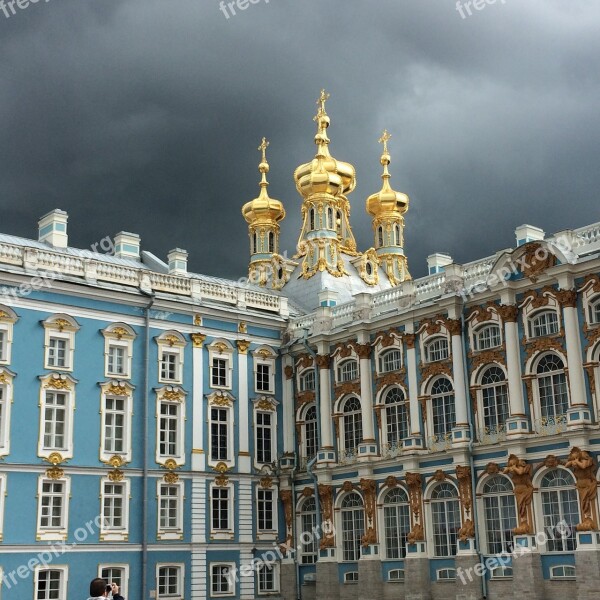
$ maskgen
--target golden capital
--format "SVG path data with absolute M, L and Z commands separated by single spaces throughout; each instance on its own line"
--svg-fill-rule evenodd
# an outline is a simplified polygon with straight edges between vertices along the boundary
M 207 336 L 201 333 L 191 333 L 190 336 L 192 340 L 193 344 L 194 347 L 198 348 L 202 348 Z
M 237 340 L 236 344 L 237 344 L 238 349 L 239 353 L 244 355 L 247 354 L 249 348 L 251 344 L 252 343 L 248 340 Z

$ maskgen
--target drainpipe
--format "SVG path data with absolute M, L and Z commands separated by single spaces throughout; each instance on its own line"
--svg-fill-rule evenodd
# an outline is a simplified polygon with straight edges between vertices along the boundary
M 473 448 L 475 433 L 473 408 L 471 402 L 467 400 L 467 408 L 469 420 L 470 439 L 468 447 L 469 451 L 469 460 L 471 477 L 472 495 L 472 512 L 474 525 L 476 550 L 479 562 L 483 565 L 483 557 L 481 549 L 479 530 L 478 512 L 476 498 L 476 475 L 473 452 Z M 466 389 L 466 398 L 470 398 L 468 386 L 469 382 L 467 364 L 467 356 L 465 342 L 465 337 L 464 298 L 461 304 L 461 329 L 462 333 L 461 340 L 463 359 L 464 376 Z M 487 585 L 486 574 L 484 571 L 481 578 L 482 594 L 483 600 L 487 599 Z
M 150 302 L 145 308 L 145 343 L 144 366 L 144 387 L 142 416 L 144 424 L 143 429 L 144 440 L 143 443 L 143 482 L 142 505 L 142 571 L 141 600 L 147 600 L 147 565 L 148 561 L 147 508 L 148 482 L 148 453 L 149 449 L 148 432 L 149 427 L 148 418 L 149 388 L 149 363 L 150 341 L 150 311 L 155 301 L 155 297 L 153 293 L 146 292 L 140 289 L 143 294 L 150 298 Z
M 296 520 L 297 522 L 296 505 L 296 488 L 295 477 L 297 473 L 297 458 L 296 458 L 293 469 L 292 469 L 290 474 L 291 482 L 292 506 L 292 534 L 294 541 L 298 540 L 297 536 L 298 530 Z M 300 575 L 300 566 L 297 554 L 294 553 L 295 568 L 296 576 L 296 596 L 297 600 L 301 600 L 302 596 L 301 592 Z M 296 393 L 296 376 L 295 369 L 292 378 L 292 403 Z M 294 447 L 296 450 L 298 441 L 296 427 L 293 430 Z M 295 456 L 297 457 L 298 453 L 296 451 Z

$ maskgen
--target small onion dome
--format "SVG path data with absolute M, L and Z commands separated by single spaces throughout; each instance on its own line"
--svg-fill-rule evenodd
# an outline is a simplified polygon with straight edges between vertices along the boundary
M 260 192 L 259 196 L 255 199 L 245 204 L 242 209 L 242 213 L 245 219 L 249 224 L 262 223 L 269 223 L 273 224 L 282 220 L 285 216 L 285 211 L 282 202 L 278 200 L 270 198 L 268 194 L 268 182 L 266 176 L 269 171 L 269 165 L 266 158 L 266 149 L 269 144 L 264 137 L 262 143 L 258 148 L 262 153 L 262 159 L 259 165 L 259 172 L 261 173 Z
M 325 104 L 329 96 L 323 89 L 317 103 L 319 107 L 317 114 L 314 119 L 317 123 L 317 133 L 314 138 L 317 146 L 317 152 L 313 160 L 298 167 L 294 174 L 297 190 L 303 197 L 307 198 L 315 194 L 346 195 L 354 190 L 356 183 L 355 169 L 351 164 L 337 160 L 331 156 L 328 148 L 330 141 L 327 135 L 327 129 L 331 123 L 325 109 Z
M 374 217 L 381 216 L 385 214 L 389 215 L 395 213 L 401 215 L 407 212 L 409 205 L 409 196 L 403 193 L 394 191 L 390 185 L 390 180 L 391 176 L 388 169 L 391 159 L 390 155 L 388 151 L 387 143 L 392 136 L 385 130 L 382 137 L 379 141 L 385 146 L 380 161 L 384 169 L 382 176 L 383 182 L 382 189 L 377 193 L 368 197 L 366 204 L 366 209 L 368 213 Z

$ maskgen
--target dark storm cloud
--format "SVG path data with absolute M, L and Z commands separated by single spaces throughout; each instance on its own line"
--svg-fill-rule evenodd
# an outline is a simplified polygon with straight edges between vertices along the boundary
M 454 0 L 263 0 L 226 19 L 217 0 L 55 0 L 32 5 L 7 19 L 0 12 L 0 196 L 3 232 L 34 237 L 37 217 L 58 206 L 70 212 L 70 243 L 83 248 L 123 229 L 140 233 L 144 247 L 163 257 L 175 245 L 188 249 L 193 270 L 236 278 L 245 273 L 248 256 L 246 225 L 238 211 L 258 193 L 257 147 L 263 134 L 270 139 L 270 194 L 284 201 L 288 215 L 282 227 L 282 247 L 293 253 L 299 229 L 300 199 L 291 180 L 294 168 L 314 155 L 314 102 L 322 86 L 333 94 L 328 106 L 332 155 L 356 165 L 359 185 L 351 197 L 353 226 L 362 250 L 372 245 L 372 234 L 363 201 L 381 186 L 378 137 L 384 127 L 391 131 L 393 187 L 411 195 L 411 207 L 406 219 L 406 249 L 413 274 L 423 275 L 427 253 L 447 250 L 459 261 L 473 260 L 512 244 L 514 227 L 527 221 L 550 232 L 584 225 L 599 220 L 597 191 L 600 187 L 600 70 L 600 6 L 596 0 L 505 0 L 461 20 Z

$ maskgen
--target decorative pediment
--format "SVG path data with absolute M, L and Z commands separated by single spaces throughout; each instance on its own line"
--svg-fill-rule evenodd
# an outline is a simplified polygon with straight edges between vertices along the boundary
M 184 347 L 188 344 L 185 338 L 180 332 L 174 330 L 170 330 L 165 332 L 156 338 L 157 343 L 163 345 L 167 345 L 170 347 Z
M 49 317 L 42 322 L 45 329 L 54 330 L 61 332 L 75 332 L 79 330 L 80 326 L 74 318 L 65 314 L 57 314 Z
M 78 381 L 66 374 L 51 373 L 52 374 L 40 377 L 44 389 L 64 390 L 67 391 L 72 390 Z
M 136 334 L 134 330 L 128 325 L 123 323 L 113 323 L 101 331 L 103 335 L 108 338 L 112 338 L 118 340 L 132 340 L 136 338 Z
M 124 397 L 128 397 L 132 395 L 135 387 L 129 383 L 124 381 L 111 380 L 111 381 L 104 382 L 99 384 L 103 393 L 107 395 L 113 396 Z
M 275 412 L 279 403 L 279 402 L 274 399 L 266 396 L 262 396 L 252 400 L 256 410 L 265 411 Z
M 161 400 L 179 402 L 184 402 L 187 394 L 181 387 L 177 386 L 165 386 L 156 390 L 157 396 L 160 401 Z
M 217 390 L 209 395 L 205 395 L 210 405 L 214 406 L 225 407 L 231 407 L 235 399 L 232 395 L 225 391 Z

